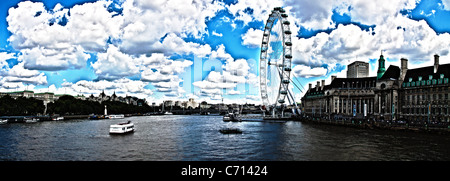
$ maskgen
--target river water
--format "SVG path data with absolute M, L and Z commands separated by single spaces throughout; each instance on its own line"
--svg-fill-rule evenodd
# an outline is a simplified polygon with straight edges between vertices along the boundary
M 378 130 L 371 130 L 323 125 L 316 125 L 290 121 L 282 123 L 254 122 L 223 122 L 221 116 L 198 116 L 165 115 L 161 116 L 129 117 L 124 119 L 106 120 L 72 120 L 31 123 L 17 123 L 0 125 L 0 160 L 29 161 L 94 161 L 98 160 L 117 161 L 127 160 L 136 161 L 274 161 L 346 160 L 402 160 L 450 160 L 450 137 L 446 135 Z M 122 135 L 109 135 L 109 125 L 130 120 L 135 124 L 136 131 L 132 134 Z M 219 129 L 229 127 L 240 128 L 244 134 L 226 135 L 220 133 Z

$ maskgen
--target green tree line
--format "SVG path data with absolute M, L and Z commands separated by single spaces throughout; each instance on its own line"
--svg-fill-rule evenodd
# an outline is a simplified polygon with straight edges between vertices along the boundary
M 43 114 L 45 107 L 42 100 L 38 100 L 34 98 L 19 97 L 15 99 L 8 95 L 6 95 L 0 98 L 0 115 L 2 116 L 31 115 Z
M 72 96 L 64 95 L 57 100 L 53 102 L 47 104 L 47 114 L 74 115 L 103 114 L 104 112 L 105 105 L 107 106 L 108 114 L 128 114 L 145 113 L 151 111 L 150 106 L 144 103 L 145 102 L 140 102 L 140 105 L 135 105 L 127 104 L 122 102 L 114 101 L 105 101 L 101 103 L 94 101 L 83 100 L 77 99 Z M 4 95 L 6 96 L 0 97 L 0 116 L 24 116 L 33 115 L 44 114 L 45 108 L 43 101 L 33 98 L 19 97 L 15 99 L 8 95 Z

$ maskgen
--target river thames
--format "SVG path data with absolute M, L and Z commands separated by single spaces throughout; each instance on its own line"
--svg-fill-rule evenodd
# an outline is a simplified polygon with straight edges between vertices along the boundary
M 124 119 L 98 120 L 73 120 L 6 124 L 0 125 L 0 160 L 25 161 L 156 161 L 353 161 L 366 160 L 373 161 L 442 160 L 446 161 L 450 160 L 450 137 L 446 135 L 380 130 L 373 130 L 324 125 L 316 125 L 290 121 L 281 123 L 259 122 L 223 122 L 221 116 L 198 116 L 165 115 L 159 116 L 128 117 Z M 109 125 L 130 120 L 135 124 L 136 131 L 132 134 L 122 135 L 109 135 Z M 232 127 L 241 129 L 244 134 L 221 134 L 218 129 Z

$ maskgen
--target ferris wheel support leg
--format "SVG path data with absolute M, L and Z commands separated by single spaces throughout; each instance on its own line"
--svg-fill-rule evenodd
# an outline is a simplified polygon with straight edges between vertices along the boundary
M 296 103 L 294 98 L 291 92 L 291 91 L 288 90 L 288 96 L 289 94 L 288 99 L 289 97 L 294 101 L 292 101 L 296 110 L 297 110 L 299 114 L 300 114 L 298 106 Z M 293 111 L 294 115 L 298 115 L 294 112 L 296 111 Z

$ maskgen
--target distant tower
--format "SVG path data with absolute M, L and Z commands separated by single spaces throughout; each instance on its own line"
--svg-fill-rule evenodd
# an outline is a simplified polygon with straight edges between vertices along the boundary
M 385 72 L 386 71 L 385 66 L 385 60 L 383 55 L 381 51 L 380 59 L 379 57 L 378 64 L 379 62 L 378 67 L 377 76 L 377 80 L 381 78 Z
M 369 63 L 364 62 L 360 61 L 355 61 L 347 66 L 347 78 L 355 78 L 368 77 L 369 73 Z
M 105 105 L 104 115 L 107 115 L 107 106 Z

